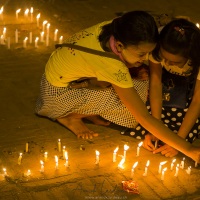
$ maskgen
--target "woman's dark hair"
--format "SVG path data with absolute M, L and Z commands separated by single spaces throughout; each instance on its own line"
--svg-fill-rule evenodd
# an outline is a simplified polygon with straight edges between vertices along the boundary
M 190 64 L 193 68 L 193 73 L 197 71 L 200 65 L 200 31 L 198 27 L 193 23 L 185 19 L 174 19 L 166 25 L 163 28 L 160 33 L 159 38 L 159 42 L 158 42 L 156 47 L 153 51 L 152 53 L 154 58 L 159 61 L 161 59 L 159 55 L 159 50 L 161 46 L 165 51 L 166 51 L 172 54 L 182 56 L 190 60 Z
M 144 11 L 130 11 L 132 12 L 128 12 L 123 15 L 119 17 L 114 19 L 111 23 L 103 26 L 101 34 L 99 36 L 99 40 L 103 45 L 104 49 L 106 43 L 109 39 L 111 35 L 113 35 L 115 39 L 121 42 L 124 46 L 133 45 L 137 45 L 142 42 L 155 43 L 157 42 L 158 38 L 158 29 L 155 22 L 154 18 L 151 15 Z

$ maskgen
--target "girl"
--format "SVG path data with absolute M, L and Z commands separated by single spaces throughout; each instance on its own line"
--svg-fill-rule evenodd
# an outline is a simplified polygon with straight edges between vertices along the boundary
M 90 131 L 83 123 L 81 119 L 89 116 L 87 112 L 79 112 L 79 106 L 85 106 L 89 97 L 85 89 L 72 89 L 68 88 L 69 82 L 85 77 L 96 77 L 98 81 L 102 81 L 110 83 L 121 101 L 140 124 L 157 137 L 195 160 L 199 163 L 200 152 L 200 148 L 194 147 L 178 136 L 174 134 L 158 120 L 150 115 L 143 102 L 134 87 L 128 68 L 140 66 L 146 58 L 147 54 L 155 48 L 158 36 L 157 28 L 153 17 L 147 13 L 142 11 L 133 11 L 126 13 L 120 17 L 108 22 L 104 22 L 80 32 L 69 38 L 66 42 L 74 45 L 74 47 L 62 47 L 57 49 L 51 56 L 46 66 L 45 73 L 43 76 L 41 84 L 41 94 L 37 102 L 36 110 L 37 114 L 48 117 L 59 122 L 75 133 L 78 137 L 89 138 L 95 136 L 95 133 Z M 117 59 L 97 55 L 78 49 L 77 46 L 95 50 L 102 52 L 111 52 L 111 55 L 115 55 Z M 84 110 L 90 110 L 86 106 Z M 90 120 L 95 120 L 90 117 Z

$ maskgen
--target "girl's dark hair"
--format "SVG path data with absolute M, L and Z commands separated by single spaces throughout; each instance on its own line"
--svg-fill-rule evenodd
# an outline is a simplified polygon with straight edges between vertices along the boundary
M 185 19 L 174 19 L 166 25 L 163 28 L 160 33 L 159 37 L 159 41 L 157 44 L 156 48 L 152 51 L 153 56 L 156 60 L 160 61 L 161 59 L 159 55 L 159 51 L 160 47 L 161 47 L 168 52 L 175 55 L 179 55 L 184 57 L 190 60 L 190 64 L 193 68 L 193 73 L 197 72 L 200 65 L 200 31 L 198 27 L 193 23 Z
M 114 19 L 111 23 L 103 26 L 101 34 L 99 36 L 99 40 L 103 45 L 104 49 L 106 43 L 109 39 L 111 35 L 113 35 L 115 39 L 121 42 L 124 46 L 133 45 L 137 45 L 142 42 L 155 43 L 157 42 L 158 38 L 158 30 L 154 19 L 151 15 L 144 11 L 130 11 L 132 12 L 128 12 L 123 15 L 119 17 Z

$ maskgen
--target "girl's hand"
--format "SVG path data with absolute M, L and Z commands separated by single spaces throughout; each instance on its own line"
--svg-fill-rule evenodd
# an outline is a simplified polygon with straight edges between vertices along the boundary
M 178 150 L 177 150 L 166 144 L 164 144 L 164 145 L 155 150 L 154 151 L 153 153 L 155 154 L 160 152 L 160 153 L 166 157 L 173 157 L 177 155 L 179 153 Z
M 156 140 L 155 136 L 154 136 L 149 133 L 146 135 L 145 134 L 145 138 L 143 142 L 143 147 L 150 151 L 154 151 L 155 150 L 155 146 L 153 145 L 152 141 L 155 141 Z

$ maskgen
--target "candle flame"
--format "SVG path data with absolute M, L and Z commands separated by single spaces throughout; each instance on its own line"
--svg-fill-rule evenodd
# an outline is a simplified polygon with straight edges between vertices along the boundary
M 118 165 L 118 167 L 123 169 L 124 168 L 123 165 L 125 161 L 125 160 L 124 156 Z
M 31 7 L 30 12 L 31 13 L 33 13 L 33 7 Z
M 166 167 L 161 171 L 165 172 L 167 169 L 167 167 Z
M 39 39 L 39 37 L 36 37 L 35 41 L 36 43 Z
M 3 168 L 3 172 L 6 172 L 6 168 Z
M 35 17 L 38 19 L 40 18 L 40 13 Z
M 21 153 L 18 155 L 22 156 L 22 153 Z
M 117 151 L 118 151 L 119 147 L 117 147 L 114 151 L 115 154 Z
M 48 29 L 50 27 L 50 23 L 48 23 L 47 26 Z
M 149 159 L 146 164 L 146 167 L 148 167 L 150 163 Z
M 183 162 L 185 159 L 185 157 L 183 157 Z
M 16 10 L 17 15 L 21 10 L 22 9 L 17 9 L 19 10 Z
M 199 23 L 196 23 L 196 25 L 199 29 L 200 26 Z
M 47 24 L 48 22 L 46 19 L 44 22 L 43 20 L 43 25 Z M 59 140 L 60 140 L 60 139 L 59 138 Z
M 96 150 L 95 153 L 96 151 L 96 156 L 99 156 L 100 154 L 100 152 Z
M 69 152 L 65 151 L 65 159 L 68 160 L 68 153 Z
M 58 29 L 55 29 L 55 33 L 59 32 L 58 31 Z
M 40 164 L 43 165 L 45 163 L 41 160 L 40 159 Z
M 141 147 L 143 143 L 144 142 L 140 142 L 138 145 L 138 147 Z
M 125 151 L 129 149 L 129 146 L 125 144 L 124 147 L 124 149 Z
M 167 163 L 167 161 L 162 161 L 164 162 L 160 162 L 160 164 L 161 166 Z
M 179 164 L 177 164 L 177 168 L 179 168 Z
M 138 160 L 137 163 L 136 161 L 132 167 L 133 170 L 138 164 Z
M 55 156 L 55 162 L 58 163 L 58 156 Z
M 176 159 L 174 159 L 173 158 L 172 163 L 175 163 L 176 161 Z
M 26 9 L 25 12 L 25 14 L 28 14 L 29 13 L 29 9 Z
M 0 10 L 0 14 L 2 14 L 4 9 L 3 5 Z
M 28 37 L 27 37 L 23 40 L 26 41 L 28 40 Z

